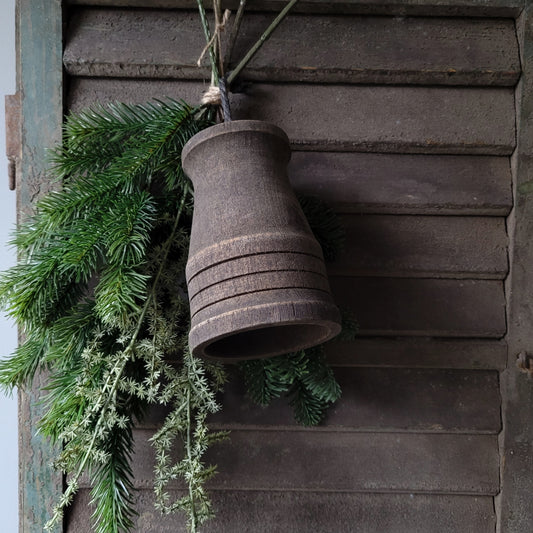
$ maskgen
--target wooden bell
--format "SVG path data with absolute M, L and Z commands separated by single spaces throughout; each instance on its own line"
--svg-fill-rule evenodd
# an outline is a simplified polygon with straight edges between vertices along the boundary
M 280 128 L 264 122 L 243 120 L 218 124 L 195 135 L 185 146 L 182 153 L 183 168 L 193 183 L 195 202 L 189 254 L 186 272 L 191 314 L 190 346 L 194 355 L 230 362 L 278 355 L 317 345 L 337 335 L 341 329 L 339 312 L 332 300 L 321 248 L 312 233 L 288 181 L 287 172 L 290 151 L 288 138 Z

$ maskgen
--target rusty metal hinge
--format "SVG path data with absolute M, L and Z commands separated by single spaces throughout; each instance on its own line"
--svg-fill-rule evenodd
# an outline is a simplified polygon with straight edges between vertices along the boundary
M 6 134 L 6 153 L 8 161 L 8 170 L 9 190 L 15 190 L 17 181 L 17 174 L 20 163 L 21 155 L 21 108 L 20 93 L 5 96 L 5 112 Z
M 527 373 L 530 378 L 533 376 L 533 357 L 529 354 L 525 352 L 522 352 L 517 355 L 517 367 L 523 372 Z

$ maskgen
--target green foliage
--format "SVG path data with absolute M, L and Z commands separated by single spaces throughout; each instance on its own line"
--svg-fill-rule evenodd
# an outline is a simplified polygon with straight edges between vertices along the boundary
M 327 408 L 340 398 L 341 391 L 331 369 L 326 363 L 323 345 L 282 356 L 259 360 L 243 361 L 239 365 L 244 374 L 245 383 L 250 397 L 253 401 L 261 405 L 268 405 L 275 399 L 286 393 L 289 398 L 289 403 L 293 407 L 296 420 L 303 425 L 316 425 L 321 421 Z
M 18 228 L 13 240 L 19 251 L 20 263 L 0 277 L 0 303 L 17 322 L 26 339 L 10 358 L 0 362 L 0 386 L 6 391 L 30 385 L 37 371 L 47 368 L 49 377 L 42 401 L 46 410 L 39 424 L 40 431 L 62 447 L 55 465 L 68 475 L 68 485 L 47 527 L 59 522 L 78 489 L 81 477 L 85 472 L 92 482 L 93 520 L 95 533 L 124 533 L 132 530 L 135 520 L 132 459 L 134 423 L 153 405 L 163 405 L 171 410 L 151 442 L 156 450 L 155 490 L 158 508 L 163 512 L 184 511 L 191 533 L 214 514 L 204 484 L 215 472 L 215 467 L 203 463 L 206 450 L 226 435 L 209 431 L 206 418 L 220 408 L 215 397 L 226 379 L 223 367 L 195 359 L 188 350 L 189 310 L 184 275 L 189 242 L 192 189 L 181 168 L 181 148 L 190 137 L 210 124 L 210 111 L 167 99 L 143 105 L 116 104 L 96 107 L 68 117 L 64 127 L 64 143 L 51 155 L 51 177 L 62 184 L 38 202 L 34 214 Z M 320 348 L 263 361 L 243 364 L 251 395 L 262 405 L 287 392 L 297 420 L 305 424 L 317 424 L 327 407 L 339 397 L 340 390 Z M 332 251 L 342 236 L 331 213 L 308 201 L 313 227 L 326 249 Z M 172 480 L 180 480 L 188 494 L 172 502 L 167 487 Z
M 207 416 L 218 411 L 219 407 L 214 394 L 224 385 L 225 375 L 220 365 L 204 362 L 193 357 L 190 353 L 186 352 L 182 368 L 178 371 L 167 366 L 166 373 L 170 383 L 162 393 L 172 407 L 172 411 L 165 422 L 152 439 L 156 452 L 155 490 L 157 499 L 157 508 L 165 514 L 181 510 L 187 513 L 189 529 L 195 531 L 197 526 L 213 516 L 211 504 L 204 487 L 205 482 L 216 473 L 215 467 L 203 465 L 202 457 L 210 444 L 226 437 L 222 432 L 210 434 L 206 423 Z M 169 482 L 177 478 L 190 479 L 187 495 L 175 501 L 171 501 L 170 495 L 166 489 Z M 172 447 L 179 436 L 184 443 L 184 452 L 179 460 L 172 462 Z M 184 409 L 183 397 L 188 399 Z M 192 416 L 193 409 L 196 414 Z
M 245 361 L 238 364 L 242 372 L 249 397 L 257 404 L 267 407 L 274 399 L 286 395 L 294 412 L 295 419 L 300 423 L 308 426 L 317 425 L 324 417 L 327 409 L 340 398 L 341 391 L 332 370 L 327 363 L 324 352 L 324 345 L 268 359 Z M 343 248 L 345 237 L 344 230 L 335 213 L 318 198 L 300 195 L 298 199 L 315 237 L 320 244 L 327 259 L 334 260 Z M 336 340 L 348 341 L 353 339 L 357 332 L 357 324 L 349 311 L 342 311 L 342 329 Z
M 131 418 L 124 414 L 125 419 L 123 424 L 115 426 L 106 437 L 103 449 L 107 452 L 104 458 L 90 474 L 94 485 L 91 492 L 92 502 L 96 504 L 93 518 L 95 525 L 95 533 L 117 533 L 130 530 L 134 524 L 133 520 L 135 516 L 133 495 L 132 470 L 130 464 L 131 455 L 133 450 L 133 439 Z
M 298 200 L 313 233 L 315 237 L 321 246 L 326 261 L 334 261 L 343 249 L 345 242 L 345 231 L 336 214 L 332 209 L 319 198 L 300 194 Z
M 328 408 L 340 398 L 341 390 L 335 378 L 334 374 L 325 357 L 325 345 L 320 345 L 315 347 L 288 354 L 266 359 L 243 361 L 238 364 L 243 375 L 248 395 L 254 403 L 264 406 L 269 405 L 272 401 L 285 395 L 294 411 L 294 417 L 300 423 L 307 426 L 316 425 L 322 421 Z M 342 330 L 336 339 L 329 344 L 333 350 L 337 340 L 349 341 L 353 339 L 357 331 L 357 325 L 349 313 L 342 313 Z
M 341 309 L 341 331 L 335 340 L 338 341 L 352 341 L 356 336 L 359 330 L 359 326 L 351 310 L 347 309 Z
M 135 519 L 131 455 L 133 451 L 132 425 L 151 404 L 172 405 L 183 414 L 173 437 L 182 437 L 192 451 L 176 473 L 190 489 L 190 498 L 178 508 L 188 513 L 192 531 L 209 516 L 203 485 L 209 468 L 202 465 L 204 451 L 218 436 L 210 433 L 205 422 L 206 415 L 218 408 L 213 396 L 224 380 L 224 372 L 192 359 L 183 338 L 188 334 L 189 316 L 183 272 L 188 247 L 188 223 L 192 196 L 190 185 L 181 168 L 181 149 L 187 140 L 210 123 L 204 110 L 192 108 L 184 103 L 170 100 L 137 106 L 122 105 L 99 106 L 68 118 L 64 128 L 64 143 L 52 155 L 52 175 L 62 186 L 39 200 L 34 215 L 19 227 L 13 240 L 22 259 L 17 266 L 4 273 L 0 281 L 0 300 L 25 333 L 25 341 L 10 358 L 0 364 L 0 384 L 5 390 L 30 384 L 37 370 L 48 368 L 50 377 L 44 395 L 45 414 L 40 422 L 40 432 L 62 445 L 55 465 L 69 475 L 69 484 L 48 526 L 58 522 L 77 490 L 82 473 L 87 472 L 92 482 L 93 517 L 96 533 L 130 532 Z M 163 479 L 173 467 L 161 462 L 158 472 Z

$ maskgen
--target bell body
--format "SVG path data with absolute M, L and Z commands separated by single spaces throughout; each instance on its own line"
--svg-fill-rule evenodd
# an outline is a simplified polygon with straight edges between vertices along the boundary
M 216 125 L 197 134 L 184 147 L 182 155 L 183 168 L 193 183 L 195 201 L 189 254 L 186 272 L 191 313 L 190 346 L 194 355 L 230 362 L 279 355 L 319 344 L 335 336 L 340 330 L 340 316 L 331 296 L 321 249 L 314 237 L 288 181 L 287 172 L 290 150 L 287 135 L 276 126 L 259 121 L 235 121 Z

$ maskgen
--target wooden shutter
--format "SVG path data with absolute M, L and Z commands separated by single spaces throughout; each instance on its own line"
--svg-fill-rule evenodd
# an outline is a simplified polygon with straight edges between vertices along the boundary
M 530 160 L 529 102 L 530 53 L 519 56 L 533 42 L 523 0 L 393 0 L 386 2 L 302 0 L 244 72 L 247 93 L 231 95 L 234 117 L 272 121 L 287 131 L 294 150 L 289 173 L 296 190 L 321 196 L 339 213 L 347 231 L 347 248 L 340 259 L 328 267 L 338 303 L 353 310 L 360 324 L 360 335 L 353 343 L 331 344 L 327 351 L 343 389 L 343 397 L 317 429 L 297 426 L 286 403 L 280 401 L 266 411 L 249 404 L 238 381 L 229 386 L 224 398 L 224 411 L 212 421 L 215 428 L 231 429 L 231 441 L 217 446 L 210 457 L 221 473 L 210 483 L 218 517 L 203 529 L 207 532 L 361 531 L 378 533 L 453 532 L 492 533 L 499 520 L 503 531 L 530 531 L 533 520 L 530 509 L 512 513 L 515 503 L 527 501 L 531 475 L 526 474 L 531 443 L 518 437 L 532 431 L 524 398 L 531 398 L 531 385 L 513 365 L 517 352 L 526 349 L 532 324 L 529 308 L 530 200 L 526 193 Z M 67 10 L 63 62 L 68 77 L 66 107 L 75 111 L 98 101 L 138 102 L 169 96 L 197 103 L 207 86 L 208 72 L 195 66 L 204 42 L 193 2 L 186 0 L 74 0 Z M 135 482 L 139 490 L 137 531 L 184 531 L 182 517 L 161 517 L 154 508 L 151 487 L 153 457 L 147 441 L 160 421 L 156 413 L 136 431 Z M 283 2 L 250 2 L 236 53 L 238 57 L 254 41 Z M 89 487 L 82 487 L 64 531 L 90 531 Z M 517 202 L 512 199 L 517 182 L 521 186 Z M 502 416 L 507 432 L 501 440 Z

